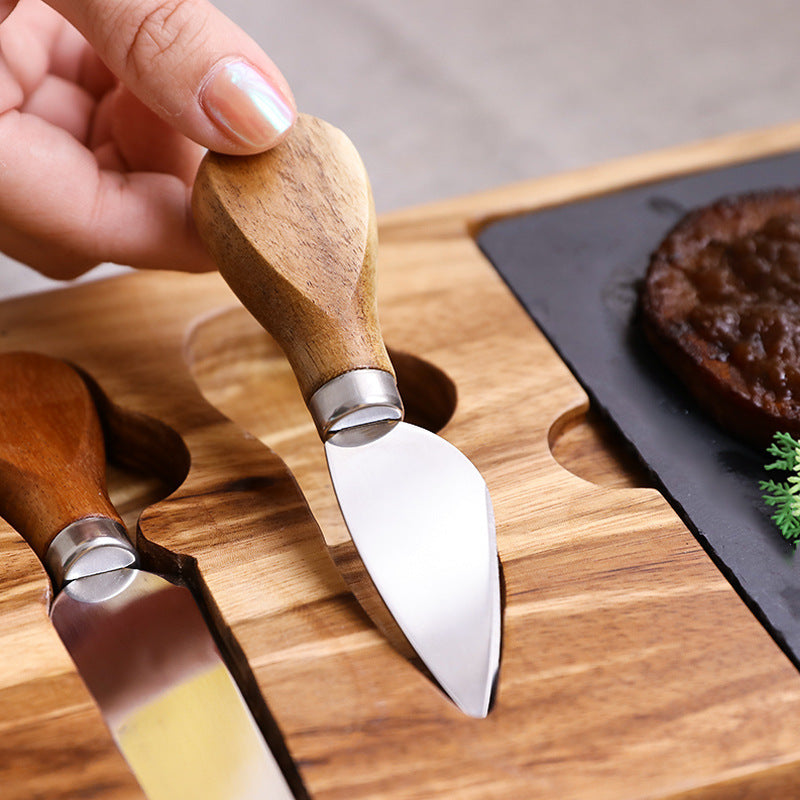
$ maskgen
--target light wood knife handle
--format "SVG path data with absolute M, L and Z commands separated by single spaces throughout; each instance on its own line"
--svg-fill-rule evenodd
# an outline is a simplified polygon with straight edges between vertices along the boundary
M 42 560 L 54 536 L 72 522 L 86 517 L 104 516 L 123 524 L 107 494 L 105 483 L 105 459 L 103 433 L 94 403 L 84 382 L 75 370 L 60 360 L 34 353 L 2 353 L 0 357 L 0 515 L 18 531 Z
M 376 308 L 375 283 L 377 232 L 371 191 L 365 169 L 353 144 L 341 131 L 318 119 L 302 114 L 288 137 L 274 149 L 260 155 L 240 157 L 207 153 L 194 183 L 193 208 L 196 224 L 222 275 L 245 306 L 282 347 L 293 368 L 306 401 L 324 382 L 359 367 L 393 371 L 381 337 Z

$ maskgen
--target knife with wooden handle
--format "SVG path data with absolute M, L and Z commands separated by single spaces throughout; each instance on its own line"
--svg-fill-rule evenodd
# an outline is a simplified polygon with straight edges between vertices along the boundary
M 372 581 L 402 632 L 438 683 L 463 711 L 478 718 L 487 715 L 498 670 L 500 642 L 500 601 L 498 561 L 492 508 L 485 482 L 471 462 L 443 438 L 403 421 L 403 407 L 378 322 L 375 291 L 377 228 L 369 181 L 357 150 L 341 131 L 315 118 L 302 115 L 288 137 L 275 149 L 257 156 L 237 157 L 208 153 L 195 180 L 193 206 L 196 224 L 222 275 L 246 307 L 281 346 L 291 364 L 324 445 L 334 489 L 350 535 Z
M 0 353 L 0 515 L 22 535 L 46 567 L 57 591 L 49 616 L 99 707 L 118 747 L 149 800 L 252 800 L 270 798 L 288 800 L 294 796 L 224 663 L 190 590 L 136 568 L 137 555 L 106 492 L 104 441 L 100 422 L 88 389 L 77 372 L 62 361 L 35 353 Z

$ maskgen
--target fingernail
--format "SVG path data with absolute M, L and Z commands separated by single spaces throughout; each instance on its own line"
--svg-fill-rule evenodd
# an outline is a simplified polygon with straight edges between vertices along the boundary
M 243 60 L 225 62 L 213 71 L 201 89 L 200 102 L 206 113 L 219 128 L 232 137 L 249 146 L 267 148 L 276 143 L 277 139 L 291 127 L 296 115 L 292 106 L 280 91 L 266 80 L 262 73 Z

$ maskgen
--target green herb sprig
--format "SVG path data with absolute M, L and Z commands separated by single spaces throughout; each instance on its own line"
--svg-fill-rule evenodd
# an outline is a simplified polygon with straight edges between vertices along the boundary
M 764 466 L 766 470 L 780 470 L 790 473 L 784 482 L 777 482 L 773 480 L 759 481 L 759 487 L 764 492 L 763 499 L 768 505 L 774 507 L 775 512 L 771 517 L 783 537 L 795 548 L 800 540 L 800 443 L 788 433 L 775 433 L 772 444 L 767 449 L 768 454 L 775 457 L 774 461 Z

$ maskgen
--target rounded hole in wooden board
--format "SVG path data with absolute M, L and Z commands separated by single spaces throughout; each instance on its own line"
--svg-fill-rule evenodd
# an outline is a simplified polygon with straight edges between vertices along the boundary
M 136 525 L 142 511 L 168 496 L 183 483 L 189 471 L 190 459 L 188 449 L 177 432 L 157 419 L 125 409 L 112 402 L 92 376 L 77 367 L 90 391 L 102 423 L 106 449 L 107 469 L 106 479 L 109 496 L 124 522 L 132 541 L 136 542 Z M 166 573 L 170 572 L 165 563 L 161 568 Z
M 552 455 L 559 464 L 573 474 L 596 485 L 611 488 L 649 488 L 653 485 L 645 470 L 612 424 L 591 405 L 587 408 L 576 409 L 558 419 L 551 427 L 549 433 L 549 444 Z
M 195 380 L 206 399 L 220 411 L 280 455 L 298 478 L 309 478 L 306 482 L 311 497 L 315 498 L 319 489 L 309 475 L 319 471 L 327 475 L 322 447 L 312 420 L 303 400 L 290 366 L 278 345 L 245 310 L 237 306 L 203 320 L 192 332 L 187 349 L 189 366 Z M 450 378 L 438 367 L 411 354 L 389 348 L 404 406 L 407 421 L 434 432 L 441 430 L 450 420 L 455 410 L 457 398 L 456 387 Z M 340 518 L 329 521 L 332 528 L 341 523 Z M 328 515 L 323 511 L 320 520 Z
M 243 308 L 236 306 L 202 320 L 192 332 L 187 347 L 189 367 L 202 393 L 213 406 L 280 456 L 294 476 L 322 532 L 329 553 L 353 594 L 389 642 L 416 666 L 422 668 L 412 648 L 397 627 L 360 562 L 339 510 L 329 476 L 323 448 L 292 371 L 279 346 Z M 437 433 L 448 423 L 456 408 L 457 392 L 453 381 L 438 367 L 410 354 L 389 348 L 390 354 L 405 407 L 407 421 Z

